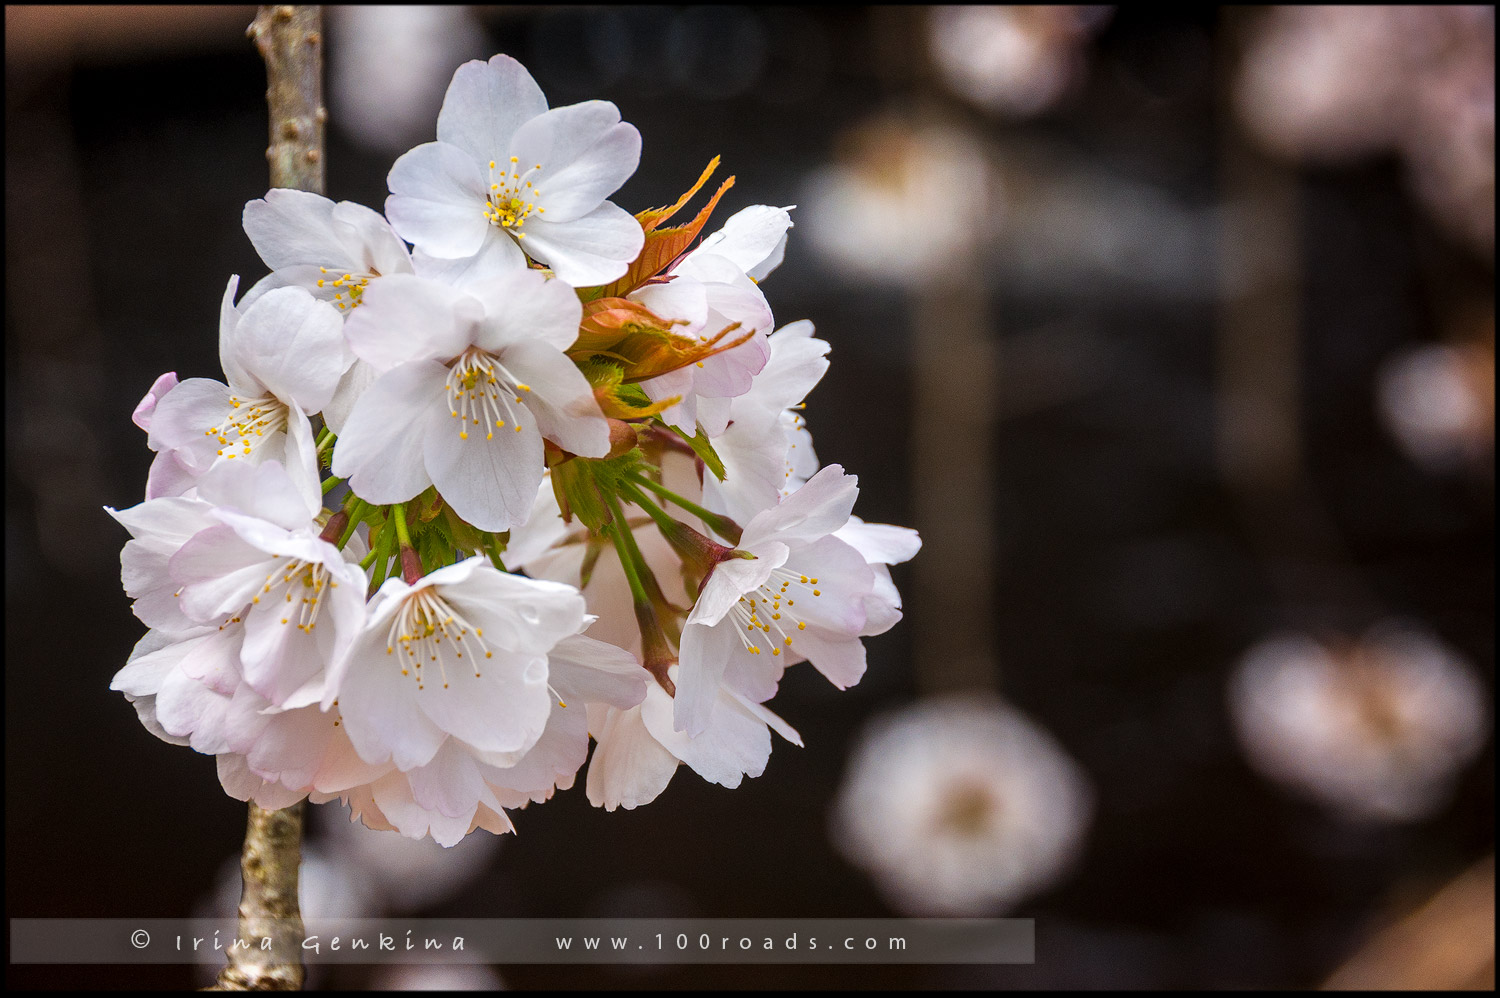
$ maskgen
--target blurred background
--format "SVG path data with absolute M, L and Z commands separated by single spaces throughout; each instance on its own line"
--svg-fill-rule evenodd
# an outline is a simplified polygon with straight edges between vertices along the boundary
M 473 968 L 439 979 L 388 969 L 326 968 L 310 982 L 325 987 L 1129 987 L 1494 986 L 1494 8 L 1203 9 L 1173 14 L 1106 8 L 517 7 L 328 9 L 328 195 L 382 208 L 392 159 L 431 136 L 445 85 L 460 61 L 505 51 L 529 67 L 553 104 L 610 99 L 645 138 L 640 170 L 613 199 L 630 210 L 671 202 L 715 154 L 738 179 L 719 216 L 753 203 L 798 206 L 785 265 L 763 285 L 780 323 L 809 317 L 832 346 L 832 367 L 805 411 L 820 456 L 861 476 L 860 516 L 918 527 L 927 546 L 893 574 L 907 599 L 905 623 L 869 644 L 867 678 L 840 694 L 809 670 L 792 670 L 774 704 L 808 746 L 777 745 L 765 775 L 729 792 L 682 770 L 659 800 L 634 812 L 592 810 L 578 787 L 516 815 L 516 837 L 472 836 L 451 853 L 350 827 L 328 806 L 311 816 L 304 890 L 308 910 L 448 916 L 842 916 L 1015 914 L 1037 918 L 1037 963 L 1031 967 Z M 142 631 L 118 585 L 123 532 L 99 508 L 139 502 L 151 456 L 129 413 L 159 373 L 215 377 L 218 295 L 231 272 L 251 283 L 265 272 L 239 225 L 242 204 L 266 191 L 264 66 L 244 35 L 253 7 L 6 7 L 6 904 L 11 916 L 171 916 L 232 910 L 245 806 L 220 792 L 212 759 L 156 741 L 108 684 Z M 188 967 L 6 967 L 9 984 L 36 987 L 184 987 L 202 983 Z

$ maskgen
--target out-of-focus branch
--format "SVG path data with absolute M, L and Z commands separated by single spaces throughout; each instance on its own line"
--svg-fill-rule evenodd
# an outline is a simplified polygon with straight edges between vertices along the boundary
M 322 93 L 323 53 L 322 9 L 318 6 L 262 6 L 247 32 L 266 61 L 268 81 L 267 99 L 270 113 L 270 143 L 267 150 L 272 187 L 293 188 L 323 194 L 325 190 L 324 135 L 327 116 Z
M 1376 934 L 1323 984 L 1326 990 L 1493 990 L 1495 982 L 1495 900 L 1494 857 L 1490 855 L 1447 884 L 1420 908 Z
M 281 810 L 266 810 L 251 802 L 241 862 L 243 889 L 239 912 L 238 938 L 248 944 L 243 948 L 230 947 L 227 965 L 220 973 L 214 990 L 300 990 L 305 976 L 300 955 L 304 932 L 299 903 L 299 865 L 305 801 Z M 255 42 L 267 65 L 270 143 L 267 149 L 271 186 L 325 192 L 324 130 L 327 114 L 322 101 L 323 46 L 321 6 L 262 6 L 246 34 Z M 263 938 L 271 941 L 267 948 L 260 946 Z

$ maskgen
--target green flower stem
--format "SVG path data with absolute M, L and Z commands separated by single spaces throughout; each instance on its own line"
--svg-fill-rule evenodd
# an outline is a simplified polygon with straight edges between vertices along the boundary
M 610 526 L 610 532 L 615 545 L 634 601 L 637 605 L 646 604 L 649 600 L 636 567 L 636 563 L 631 550 L 633 545 L 625 539 L 630 532 L 619 509 L 617 501 L 612 501 L 616 518 Z
M 620 481 L 620 494 L 639 507 L 664 531 L 670 531 L 676 522 L 659 506 L 653 502 L 638 488 L 627 481 Z
M 321 486 L 322 494 L 326 496 L 331 490 L 344 481 L 344 479 L 331 476 L 323 481 Z
M 377 558 L 378 550 L 372 549 L 359 563 L 362 569 L 368 570 Z
M 711 512 L 705 508 L 678 495 L 650 478 L 633 471 L 623 475 L 622 479 L 647 488 L 686 511 L 698 517 L 712 530 L 734 543 L 738 544 L 741 534 L 739 526 L 725 516 Z
M 496 568 L 502 572 L 507 572 L 502 556 L 502 548 L 498 537 L 494 534 L 484 534 L 482 543 L 486 553 Z
M 396 535 L 401 545 L 410 548 L 412 544 L 406 519 L 406 507 L 404 503 L 399 503 L 392 506 L 391 513 L 396 531 Z
M 348 509 L 349 519 L 348 526 L 336 544 L 341 551 L 353 536 L 366 511 L 369 507 L 363 500 L 355 499 Z
M 385 581 L 391 557 L 391 550 L 394 545 L 391 539 L 395 536 L 388 521 L 382 530 L 376 545 L 377 556 L 374 565 L 371 586 L 369 592 L 373 595 Z M 393 511 L 387 509 L 387 520 L 394 515 Z

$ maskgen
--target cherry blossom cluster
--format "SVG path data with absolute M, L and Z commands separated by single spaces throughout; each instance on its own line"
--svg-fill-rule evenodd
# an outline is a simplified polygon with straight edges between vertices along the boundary
M 690 221 L 670 224 L 715 172 L 717 158 L 676 204 L 631 215 L 608 199 L 638 167 L 640 136 L 611 103 L 596 100 L 553 109 L 522 65 L 502 55 L 457 69 L 437 120 L 437 139 L 404 153 L 391 168 L 385 212 L 283 188 L 245 205 L 244 229 L 271 273 L 241 295 L 234 277 L 223 294 L 218 341 L 225 381 L 162 375 L 133 414 L 155 454 L 143 503 L 111 513 L 132 535 L 122 551 L 122 583 L 147 631 L 114 681 L 155 736 L 215 756 L 224 790 L 265 807 L 343 800 L 365 824 L 451 845 L 472 830 L 511 831 L 507 812 L 571 787 L 594 745 L 585 788 L 595 806 L 632 808 L 658 797 L 681 764 L 728 788 L 765 770 L 773 731 L 799 745 L 799 734 L 766 707 L 788 666 L 807 662 L 842 689 L 865 673 L 863 638 L 888 630 L 902 615 L 888 567 L 917 553 L 916 532 L 854 517 L 857 481 L 836 464 L 820 468 L 801 408 L 827 368 L 829 347 L 805 320 L 778 328 L 759 284 L 781 263 L 791 219 L 787 208 L 754 205 L 703 232 L 731 177 Z

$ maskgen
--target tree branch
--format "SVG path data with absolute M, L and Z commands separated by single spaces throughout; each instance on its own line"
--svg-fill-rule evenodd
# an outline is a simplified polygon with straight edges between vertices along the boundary
M 217 984 L 209 990 L 300 990 L 305 976 L 300 955 L 304 932 L 298 899 L 300 850 L 305 800 L 285 809 L 266 810 L 251 802 L 241 862 L 243 889 L 239 910 L 239 940 L 245 940 L 245 948 L 230 947 L 227 965 L 219 974 Z M 261 939 L 271 939 L 269 947 L 262 949 Z
M 299 867 L 305 800 L 282 810 L 266 810 L 251 802 L 241 861 L 243 883 L 238 936 L 248 946 L 229 950 L 228 961 L 212 990 L 300 990 L 305 977 L 300 954 L 304 931 L 299 904 Z M 261 6 L 247 34 L 255 43 L 267 66 L 270 145 L 267 149 L 271 186 L 325 193 L 324 130 L 327 114 L 322 102 L 322 11 L 320 6 Z M 270 939 L 269 948 L 261 948 L 261 939 Z
M 322 194 L 325 190 L 324 135 L 327 112 L 322 103 L 323 36 L 321 6 L 312 6 L 262 5 L 246 34 L 254 41 L 267 66 L 270 144 L 267 150 L 272 187 L 300 189 Z

